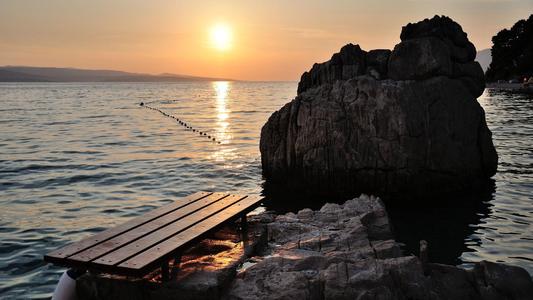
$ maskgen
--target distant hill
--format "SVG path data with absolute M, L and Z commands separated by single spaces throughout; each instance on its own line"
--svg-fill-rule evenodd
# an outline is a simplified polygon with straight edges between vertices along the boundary
M 484 72 L 486 72 L 492 60 L 491 49 L 484 49 L 477 52 L 475 60 L 480 64 Z
M 133 73 L 111 70 L 91 70 L 70 68 L 35 67 L 21 66 L 4 66 L 0 68 L 0 82 L 168 82 L 191 81 L 206 81 L 227 80 L 229 79 L 219 78 L 201 77 L 166 73 L 157 75 L 137 73 Z
M 42 82 L 49 81 L 44 78 L 43 77 L 29 74 L 6 70 L 0 68 L 0 82 Z

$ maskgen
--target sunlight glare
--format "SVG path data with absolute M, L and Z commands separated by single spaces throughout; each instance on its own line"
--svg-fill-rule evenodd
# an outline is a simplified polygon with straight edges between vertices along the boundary
M 233 147 L 227 147 L 233 138 L 230 127 L 231 119 L 231 111 L 228 106 L 231 101 L 229 96 L 231 88 L 231 83 L 227 81 L 217 81 L 212 83 L 215 94 L 216 114 L 216 138 L 226 147 L 219 147 L 210 157 L 219 162 L 228 162 L 235 158 L 237 148 Z M 223 168 L 233 168 L 238 166 L 230 164 L 225 164 Z
M 228 106 L 230 86 L 230 82 L 224 81 L 213 82 L 213 87 L 215 92 L 216 100 L 216 113 L 217 125 L 216 130 L 217 140 L 220 140 L 224 144 L 228 144 L 232 137 L 230 130 L 230 114 L 231 112 Z M 235 149 L 224 149 L 223 151 L 215 154 L 216 160 L 225 160 L 225 157 L 229 155 L 228 151 L 231 152 Z
M 224 24 L 218 24 L 213 27 L 212 28 L 210 33 L 211 37 L 211 42 L 214 48 L 219 49 L 217 50 L 223 51 L 227 50 L 232 47 L 231 46 L 232 36 L 231 28 Z

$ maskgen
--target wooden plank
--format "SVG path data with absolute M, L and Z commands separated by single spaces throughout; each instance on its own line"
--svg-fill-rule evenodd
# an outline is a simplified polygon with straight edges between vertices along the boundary
M 175 251 L 190 244 L 199 239 L 204 237 L 205 235 L 224 223 L 242 215 L 247 213 L 259 205 L 263 198 L 259 196 L 250 196 L 227 207 L 221 211 L 203 220 L 187 230 L 181 232 L 166 240 L 147 249 L 119 264 L 116 271 L 126 274 L 135 274 L 140 277 L 145 273 L 153 270 L 163 261 L 171 257 Z
M 172 203 L 153 210 L 139 217 L 137 217 L 123 224 L 104 231 L 76 242 L 54 251 L 44 256 L 45 261 L 61 263 L 63 259 L 98 244 L 110 239 L 118 235 L 142 225 L 154 219 L 190 204 L 212 194 L 207 192 L 198 192 L 180 199 Z
M 147 235 L 171 223 L 175 222 L 208 206 L 230 195 L 225 193 L 214 193 L 182 208 L 155 219 L 133 229 L 85 250 L 67 258 L 68 261 L 88 262 L 97 258 Z
M 98 265 L 105 267 L 116 265 L 127 259 L 180 232 L 187 229 L 192 226 L 242 199 L 247 196 L 231 195 L 195 213 L 185 217 L 145 236 L 131 243 L 93 261 L 92 263 Z

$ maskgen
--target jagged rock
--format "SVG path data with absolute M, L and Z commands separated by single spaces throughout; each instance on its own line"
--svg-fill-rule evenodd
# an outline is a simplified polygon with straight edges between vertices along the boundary
M 309 72 L 305 72 L 302 76 L 298 88 L 298 93 L 303 92 L 307 89 L 329 83 L 333 83 L 338 80 L 345 80 L 364 74 L 366 66 L 366 52 L 360 49 L 359 45 L 347 44 L 341 48 L 340 52 L 333 55 L 330 61 L 319 64 L 314 64 L 312 68 Z
M 390 56 L 388 71 L 388 77 L 395 80 L 425 79 L 437 76 L 450 76 L 452 73 L 452 65 L 451 56 L 449 51 L 443 42 L 436 38 L 429 37 L 418 39 L 408 40 L 396 45 Z
M 403 27 L 401 41 L 392 52 L 385 50 L 372 50 L 367 53 L 352 44 L 346 46 L 328 62 L 317 64 L 302 76 L 297 97 L 272 115 L 262 129 L 260 144 L 263 173 L 270 187 L 278 186 L 309 195 L 349 197 L 362 192 L 375 193 L 386 196 L 402 193 L 406 197 L 458 191 L 487 179 L 495 174 L 497 166 L 497 156 L 482 108 L 475 98 L 482 94 L 485 87 L 484 74 L 479 64 L 473 61 L 475 50 L 459 25 L 448 18 L 438 16 Z M 340 72 L 341 67 L 352 71 Z
M 402 41 L 406 41 L 410 40 L 430 37 L 437 38 L 444 42 L 450 52 L 452 59 L 457 62 L 464 63 L 469 62 L 474 60 L 476 55 L 476 50 L 474 45 L 468 40 L 467 35 L 462 29 L 460 25 L 448 17 L 444 16 L 435 16 L 431 19 L 427 19 L 413 24 L 410 23 L 403 27 L 400 37 Z
M 270 237 L 270 253 L 246 269 L 241 271 L 223 298 L 235 300 L 240 299 L 345 299 L 510 299 L 525 299 L 532 294 L 533 282 L 525 270 L 521 268 L 486 262 L 477 263 L 472 271 L 452 266 L 429 263 L 427 274 L 419 258 L 412 256 L 403 256 L 398 244 L 392 240 L 375 240 L 369 236 L 368 226 L 372 226 L 378 219 L 372 218 L 368 219 L 366 225 L 361 226 L 365 217 L 370 215 L 387 217 L 382 203 L 378 198 L 363 196 L 341 204 L 326 204 L 318 212 L 306 209 L 294 214 L 290 213 L 276 218 L 268 227 L 275 231 Z M 314 242 L 308 243 L 310 236 Z M 385 226 L 390 231 L 387 221 Z M 317 239 L 319 236 L 328 238 Z
M 388 67 L 388 63 L 391 51 L 387 49 L 375 49 L 377 50 L 372 50 L 368 52 L 367 57 L 367 67 L 366 74 L 370 75 L 376 79 L 384 79 L 387 77 Z
M 440 16 L 436 15 L 431 19 L 425 19 L 422 21 L 415 23 L 409 23 L 403 27 L 400 36 L 401 40 L 404 41 L 411 39 L 426 37 L 435 37 L 443 39 L 450 39 L 455 44 L 462 46 L 466 46 L 468 42 L 467 34 L 462 30 L 461 26 L 450 18 L 445 16 Z

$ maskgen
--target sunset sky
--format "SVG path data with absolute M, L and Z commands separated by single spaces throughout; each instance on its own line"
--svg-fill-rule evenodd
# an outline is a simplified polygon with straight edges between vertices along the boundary
M 225 1 L 115 0 L 111 1 L 95 0 L 90 1 L 72 0 L 0 0 L 0 65 L 19 65 L 72 67 L 96 69 L 111 69 L 147 73 L 171 73 L 250 80 L 295 80 L 314 63 L 326 60 L 343 45 L 350 42 L 360 44 L 363 49 L 392 48 L 398 41 L 402 25 L 438 14 L 448 15 L 461 24 L 478 50 L 490 48 L 492 35 L 533 13 L 533 0 L 337 0 L 323 1 L 313 0 Z

